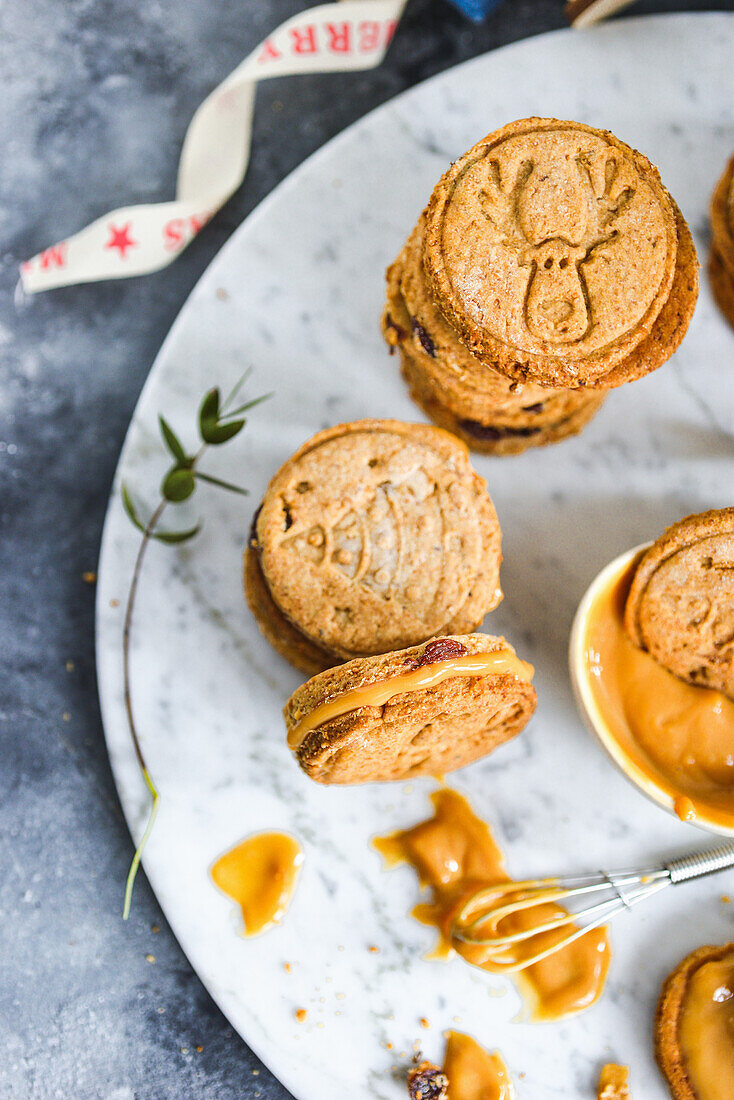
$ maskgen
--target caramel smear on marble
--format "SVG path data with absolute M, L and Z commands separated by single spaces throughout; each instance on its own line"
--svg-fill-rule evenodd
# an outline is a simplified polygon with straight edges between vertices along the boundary
M 629 1068 L 625 1065 L 609 1063 L 602 1068 L 597 1093 L 597 1100 L 631 1100 L 631 1095 L 629 1087 Z
M 470 1036 L 449 1030 L 443 1068 L 443 1072 L 448 1079 L 448 1100 L 515 1100 L 515 1093 L 508 1069 L 499 1052 L 488 1052 Z
M 467 800 L 450 788 L 443 788 L 431 794 L 435 815 L 410 829 L 375 838 L 373 842 L 389 867 L 405 862 L 414 867 L 422 887 L 431 889 L 431 899 L 413 909 L 413 916 L 422 923 L 436 927 L 441 935 L 433 958 L 449 958 L 455 951 L 469 963 L 487 971 L 503 973 L 502 968 L 493 964 L 486 947 L 461 941 L 450 934 L 456 916 L 471 897 L 480 890 L 500 882 L 512 881 L 506 872 L 503 855 L 494 840 L 486 823 L 476 816 Z M 555 1020 L 584 1010 L 595 1002 L 603 991 L 610 959 L 610 950 L 606 929 L 598 928 L 544 959 L 512 974 L 533 1020 Z M 551 903 L 535 907 L 530 918 L 522 912 L 511 920 L 518 922 L 508 932 L 542 923 L 564 911 Z M 551 931 L 532 939 L 528 952 L 533 954 L 568 935 L 568 928 Z
M 217 887 L 241 907 L 245 936 L 254 936 L 282 920 L 293 894 L 304 857 L 301 846 L 295 838 L 285 833 L 265 832 L 253 835 L 219 857 L 211 869 L 211 877 Z
M 694 971 L 690 979 L 683 1004 L 679 1027 L 679 1040 L 687 1077 L 696 1100 L 734 1100 L 734 957 L 728 955 L 721 959 L 705 962 Z
M 637 561 L 633 561 L 598 594 L 584 625 L 583 647 L 587 672 L 598 716 L 630 763 L 631 768 L 666 791 L 680 819 L 693 822 L 700 817 L 715 825 L 734 827 L 734 702 L 718 691 L 683 682 L 630 640 L 623 626 L 624 607 Z

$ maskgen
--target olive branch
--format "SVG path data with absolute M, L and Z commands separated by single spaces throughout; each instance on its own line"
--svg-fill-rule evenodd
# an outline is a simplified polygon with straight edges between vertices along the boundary
M 194 538 L 202 528 L 201 521 L 183 530 L 162 530 L 158 525 L 167 507 L 190 499 L 200 481 L 230 492 L 247 496 L 248 490 L 199 469 L 199 463 L 209 447 L 223 445 L 239 434 L 246 424 L 246 418 L 242 414 L 269 398 L 271 394 L 263 395 L 232 407 L 250 373 L 248 369 L 222 404 L 219 387 L 208 390 L 201 403 L 198 416 L 198 432 L 201 442 L 195 454 L 189 454 L 165 418 L 159 414 L 159 425 L 164 444 L 174 461 L 164 476 L 161 485 L 161 499 L 147 521 L 143 521 L 126 485 L 122 482 L 121 495 L 124 511 L 142 536 L 135 562 L 126 605 L 123 630 L 123 666 L 124 700 L 128 726 L 137 760 L 152 801 L 151 808 L 142 837 L 135 851 L 126 880 L 122 919 L 128 920 L 135 879 L 144 849 L 153 829 L 159 808 L 160 794 L 148 770 L 133 712 L 130 661 L 130 639 L 136 597 L 146 551 L 152 539 L 168 545 L 181 544 Z

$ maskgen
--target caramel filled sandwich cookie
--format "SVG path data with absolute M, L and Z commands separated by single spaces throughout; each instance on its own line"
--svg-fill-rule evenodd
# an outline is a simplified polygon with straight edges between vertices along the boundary
M 734 698 L 734 507 L 689 516 L 669 528 L 643 555 L 635 571 L 625 609 L 625 627 L 632 640 L 677 676 L 696 685 L 716 689 Z
M 378 656 L 357 659 L 314 676 L 292 694 L 284 710 L 289 745 L 302 769 L 316 782 L 344 784 L 396 780 L 419 775 L 443 775 L 479 759 L 520 732 L 536 708 L 536 694 L 531 682 L 533 667 L 520 660 L 504 638 L 475 633 L 437 638 L 431 642 Z
M 309 674 L 351 659 L 418 644 L 439 634 L 472 632 L 502 597 L 499 581 L 501 530 L 485 481 L 471 468 L 466 445 L 438 428 L 389 420 L 363 420 L 327 429 L 306 442 L 272 479 L 253 525 L 245 563 L 245 586 L 249 604 L 265 636 L 281 655 Z
M 512 379 L 552 387 L 613 387 L 645 375 L 665 363 L 683 338 L 695 305 L 698 286 L 698 265 L 690 231 L 652 162 L 609 133 L 575 122 L 535 118 L 516 121 L 483 139 L 449 168 L 436 186 L 427 209 L 423 258 L 429 294 L 471 354 Z
M 657 1008 L 654 1032 L 656 1059 L 674 1100 L 723 1100 L 734 1093 L 734 942 L 720 946 L 704 946 L 692 952 L 674 969 L 664 982 Z

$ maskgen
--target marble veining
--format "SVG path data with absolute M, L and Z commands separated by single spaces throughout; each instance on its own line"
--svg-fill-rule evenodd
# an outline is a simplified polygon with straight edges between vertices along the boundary
M 270 196 L 226 245 L 194 291 L 166 341 L 143 393 L 126 442 L 105 529 L 98 601 L 98 663 L 105 730 L 117 784 L 133 834 L 140 833 L 148 807 L 125 727 L 120 680 L 121 613 L 137 540 L 119 505 L 119 480 L 152 494 L 167 461 L 156 439 L 156 416 L 161 410 L 189 441 L 198 400 L 212 381 L 226 386 L 252 364 L 252 391 L 274 390 L 272 401 L 253 412 L 245 434 L 211 458 L 211 469 L 250 487 L 249 501 L 201 490 L 194 500 L 204 531 L 184 549 L 152 546 L 142 580 L 132 651 L 136 712 L 150 768 L 163 794 L 160 815 L 144 866 L 180 942 L 211 993 L 246 1040 L 300 1100 L 396 1099 L 406 1094 L 391 1072 L 419 1042 L 428 1056 L 441 1057 L 441 1031 L 455 1025 L 502 1051 L 525 1097 L 589 1097 L 601 1063 L 613 1059 L 632 1064 L 634 1094 L 657 1100 L 667 1095 L 651 1059 L 651 1018 L 661 978 L 693 946 L 732 937 L 732 915 L 719 901 L 725 878 L 674 890 L 615 925 L 612 971 L 604 1000 L 587 1014 L 549 1026 L 515 1022 L 520 1003 L 510 987 L 455 960 L 442 966 L 422 958 L 433 936 L 406 916 L 418 893 L 411 871 L 384 872 L 369 837 L 417 821 L 429 812 L 430 781 L 345 789 L 318 787 L 303 776 L 288 755 L 280 709 L 300 678 L 262 640 L 241 596 L 241 553 L 252 512 L 272 472 L 308 435 L 334 422 L 372 415 L 420 420 L 378 335 L 384 273 L 447 162 L 502 121 L 534 113 L 574 118 L 609 128 L 653 158 L 696 233 L 703 253 L 708 195 L 734 143 L 734 19 L 709 16 L 628 20 L 581 35 L 561 33 L 506 48 L 437 77 L 373 113 L 315 155 Z M 611 558 L 689 512 L 730 503 L 734 454 L 734 334 L 717 314 L 705 280 L 690 334 L 672 362 L 650 377 L 614 392 L 580 438 L 511 459 L 477 458 L 503 524 L 503 604 L 484 621 L 486 630 L 505 634 L 537 668 L 538 713 L 521 737 L 451 779 L 495 829 L 513 875 L 633 863 L 696 845 L 703 836 L 645 801 L 613 768 L 576 715 L 567 674 L 566 646 L 574 608 L 591 578 Z M 207 869 L 217 854 L 259 829 L 286 829 L 303 842 L 307 860 L 284 926 L 250 942 L 236 935 L 237 913 L 208 880 Z

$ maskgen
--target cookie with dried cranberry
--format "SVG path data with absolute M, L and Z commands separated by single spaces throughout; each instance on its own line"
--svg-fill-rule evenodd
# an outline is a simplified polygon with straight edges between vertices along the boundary
M 526 409 L 513 418 L 478 413 L 483 419 L 459 416 L 451 407 L 443 402 L 442 397 L 415 359 L 401 349 L 401 372 L 408 385 L 412 398 L 433 422 L 463 440 L 470 449 L 478 453 L 498 456 L 519 454 L 530 448 L 556 443 L 579 433 L 593 417 L 604 402 L 606 394 L 598 392 L 563 391 L 547 403 Z M 549 415 L 556 418 L 549 421 Z
M 450 434 L 433 427 L 392 420 L 364 420 L 326 429 L 304 444 L 273 478 L 257 515 L 247 553 L 246 584 L 249 603 L 266 636 L 285 657 L 309 673 L 320 659 L 331 664 L 424 641 L 439 634 L 473 631 L 501 598 L 499 578 L 501 530 L 484 480 L 471 468 L 467 448 Z M 305 640 L 296 646 L 292 630 Z
M 443 775 L 478 760 L 520 732 L 536 708 L 536 693 L 531 683 L 533 667 L 520 660 L 504 638 L 475 633 L 466 635 L 442 637 L 428 643 L 373 657 L 356 659 L 315 676 L 294 692 L 284 709 L 288 743 L 302 769 L 317 782 L 346 784 L 398 780 L 420 775 Z
M 387 302 L 383 316 L 383 332 L 388 343 L 400 351 L 401 367 L 412 397 L 435 423 L 459 436 L 474 451 L 496 455 L 520 453 L 529 447 L 555 442 L 580 430 L 601 406 L 606 394 L 581 390 L 555 389 L 514 382 L 483 364 L 468 352 L 435 306 L 426 288 L 421 256 L 423 223 L 421 219 L 387 274 Z
M 625 609 L 625 627 L 632 640 L 677 676 L 694 684 L 716 689 L 734 698 L 734 507 L 689 516 L 669 528 L 642 556 L 634 574 Z
M 434 189 L 427 211 L 423 258 L 430 294 L 464 344 L 477 358 L 513 379 L 557 387 L 613 387 L 641 376 L 665 363 L 683 337 L 695 305 L 698 285 L 698 265 L 689 229 L 651 162 L 608 132 L 574 122 L 535 118 L 517 121 L 484 138 L 449 168 Z

